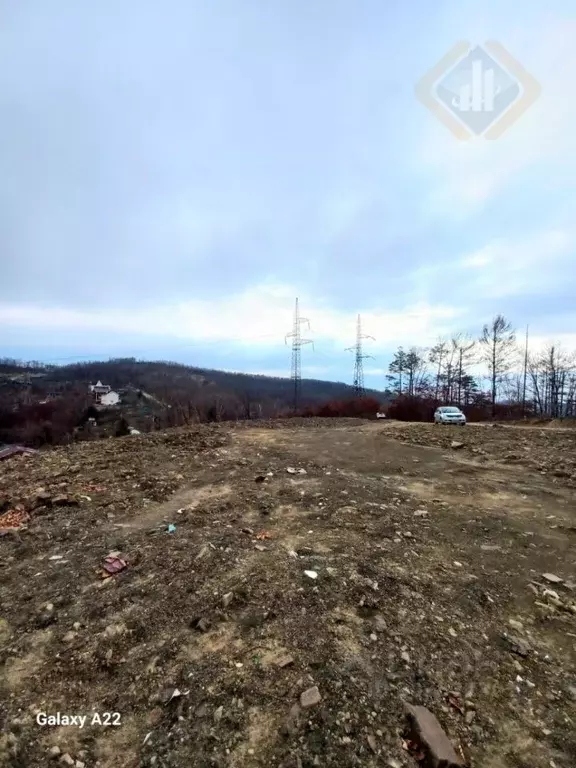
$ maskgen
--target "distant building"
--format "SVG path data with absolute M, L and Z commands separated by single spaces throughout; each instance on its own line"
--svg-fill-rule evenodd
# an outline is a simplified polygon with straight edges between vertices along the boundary
M 102 396 L 106 395 L 111 392 L 111 387 L 108 385 L 103 385 L 99 379 L 96 385 L 89 385 L 89 392 L 93 395 L 95 402 L 100 403 Z
M 117 405 L 120 401 L 120 397 L 118 393 L 114 391 L 109 391 L 109 392 L 101 395 L 99 401 L 101 405 L 108 406 L 112 406 Z

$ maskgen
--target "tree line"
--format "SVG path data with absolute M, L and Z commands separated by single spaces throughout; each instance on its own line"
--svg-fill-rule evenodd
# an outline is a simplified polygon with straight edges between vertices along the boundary
M 550 343 L 542 350 L 530 350 L 528 333 L 521 339 L 509 319 L 498 313 L 490 322 L 485 324 L 477 338 L 465 332 L 456 332 L 449 338 L 441 338 L 431 347 L 398 348 L 389 366 L 387 378 L 394 393 L 402 398 L 425 400 L 430 403 L 457 405 L 464 408 L 484 409 L 494 418 L 505 406 L 510 414 L 517 416 L 536 416 L 546 418 L 576 417 L 576 352 L 564 350 L 559 344 Z

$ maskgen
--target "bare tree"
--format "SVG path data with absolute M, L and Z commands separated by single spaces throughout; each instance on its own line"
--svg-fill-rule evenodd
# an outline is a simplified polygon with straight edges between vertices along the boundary
M 526 332 L 524 349 L 523 360 L 522 392 L 522 416 L 526 418 L 526 403 L 527 381 L 528 368 L 529 346 L 529 328 L 527 324 L 526 328 Z
M 455 400 L 456 390 L 456 384 L 458 377 L 458 345 L 461 334 L 457 333 L 451 338 L 447 347 L 444 359 L 444 365 L 441 378 L 444 384 L 442 398 L 445 403 L 449 404 Z
M 457 401 L 460 406 L 462 403 L 462 397 L 464 385 L 464 376 L 468 377 L 466 367 L 473 362 L 475 357 L 476 341 L 467 334 L 458 333 L 451 339 L 452 348 L 455 358 L 455 365 L 456 369 L 455 373 L 457 386 Z
M 429 361 L 436 366 L 435 387 L 435 400 L 438 400 L 440 393 L 440 387 L 443 367 L 448 348 L 448 344 L 445 340 L 439 339 L 435 346 L 430 349 L 429 356 Z
M 574 400 L 576 385 L 576 357 L 574 353 L 568 353 L 556 344 L 552 343 L 538 355 L 529 356 L 528 367 L 535 410 L 541 415 L 553 418 L 560 418 L 574 414 Z
M 429 360 L 435 367 L 434 398 L 447 403 L 455 402 L 467 404 L 470 400 L 472 391 L 476 389 L 477 385 L 467 369 L 474 360 L 475 356 L 476 342 L 467 333 L 457 332 L 449 340 L 441 339 L 430 349 Z
M 427 361 L 426 356 L 426 350 L 420 348 L 412 347 L 405 355 L 405 369 L 407 377 L 407 395 L 413 396 L 420 391 L 425 381 L 427 373 L 426 366 Z
M 568 417 L 574 418 L 576 415 L 576 372 L 572 372 L 569 374 L 566 391 L 565 414 Z
M 496 416 L 496 401 L 498 388 L 511 368 L 516 351 L 516 339 L 515 332 L 510 322 L 503 315 L 497 314 L 490 323 L 484 325 L 480 340 L 482 360 L 486 363 L 490 375 L 491 385 L 492 416 Z

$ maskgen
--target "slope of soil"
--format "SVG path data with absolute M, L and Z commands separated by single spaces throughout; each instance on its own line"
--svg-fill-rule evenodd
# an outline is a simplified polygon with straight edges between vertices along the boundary
M 238 428 L 210 427 L 87 443 L 4 462 L 0 467 L 0 514 L 10 514 L 0 542 L 0 766 L 77 765 L 122 768 L 141 766 L 277 768 L 416 766 L 403 741 L 403 701 L 426 705 L 440 720 L 462 761 L 475 768 L 568 768 L 576 764 L 576 516 L 574 509 L 574 436 L 555 430 L 415 425 L 317 420 Z M 84 725 L 41 726 L 38 713 L 88 716 Z M 128 565 L 109 578 L 101 577 L 104 558 L 112 552 Z M 321 700 L 303 709 L 300 695 L 317 685 Z

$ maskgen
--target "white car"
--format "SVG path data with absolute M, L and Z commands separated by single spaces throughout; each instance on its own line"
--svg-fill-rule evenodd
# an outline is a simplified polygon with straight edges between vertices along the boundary
M 436 409 L 434 416 L 434 424 L 453 424 L 462 426 L 466 426 L 466 417 L 459 407 L 452 406 L 443 406 Z
M 376 417 L 378 419 L 386 419 L 386 414 L 382 412 L 377 412 Z

